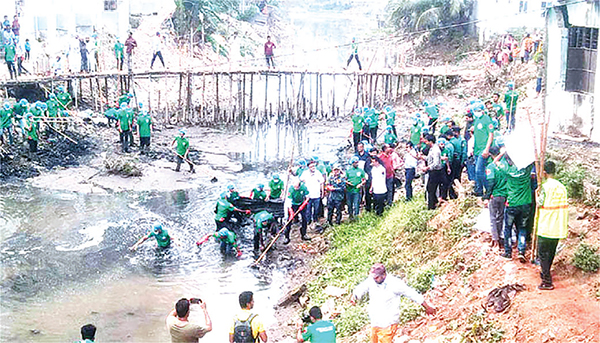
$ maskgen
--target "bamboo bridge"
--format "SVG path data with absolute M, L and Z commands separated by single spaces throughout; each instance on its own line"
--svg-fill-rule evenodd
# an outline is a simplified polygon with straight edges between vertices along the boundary
M 327 72 L 300 70 L 273 70 L 255 69 L 231 71 L 201 70 L 164 70 L 127 73 L 118 71 L 99 73 L 73 74 L 57 76 L 31 77 L 25 79 L 0 81 L 0 91 L 4 96 L 19 99 L 24 97 L 31 101 L 45 100 L 49 92 L 61 84 L 73 95 L 75 109 L 91 109 L 96 112 L 103 112 L 108 104 L 115 104 L 119 96 L 127 92 L 133 93 L 137 103 L 142 102 L 156 120 L 161 122 L 211 125 L 236 122 L 261 123 L 276 118 L 280 121 L 303 121 L 313 119 L 331 118 L 347 114 L 356 106 L 377 106 L 385 104 L 400 103 L 412 98 L 422 99 L 434 95 L 440 90 L 451 88 L 461 80 L 460 74 L 426 73 L 420 70 L 397 72 Z

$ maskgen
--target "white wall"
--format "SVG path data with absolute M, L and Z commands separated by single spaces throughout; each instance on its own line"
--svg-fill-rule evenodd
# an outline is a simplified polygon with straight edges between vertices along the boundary
M 547 29 L 546 88 L 546 110 L 551 114 L 550 129 L 555 132 L 573 133 L 577 132 L 586 136 L 596 142 L 600 142 L 600 63 L 597 63 L 595 86 L 595 94 L 584 94 L 564 91 L 567 57 L 568 29 L 559 26 L 559 18 L 562 19 L 562 14 L 552 8 L 548 13 Z M 569 21 L 572 26 L 600 27 L 600 5 L 596 3 L 579 3 L 569 6 Z

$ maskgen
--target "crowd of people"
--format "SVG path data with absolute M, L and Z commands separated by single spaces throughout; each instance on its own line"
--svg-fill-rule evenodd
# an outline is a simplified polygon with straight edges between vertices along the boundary
M 29 74 L 29 71 L 24 67 L 23 62 L 30 59 L 31 45 L 28 39 L 22 40 L 20 34 L 20 24 L 17 15 L 14 15 L 12 23 L 5 14 L 2 24 L 2 46 L 3 48 L 5 61 L 8 68 L 11 79 L 15 79 L 23 74 Z
M 31 103 L 26 99 L 21 99 L 13 103 L 9 101 L 5 101 L 0 111 L 0 143 L 9 145 L 18 144 L 22 142 L 27 142 L 29 146 L 29 159 L 35 157 L 38 150 L 38 143 L 41 137 L 50 138 L 60 132 L 60 129 L 67 128 L 69 115 L 68 111 L 72 102 L 72 98 L 70 94 L 63 86 L 58 86 L 55 93 L 49 93 L 47 101 L 38 101 Z
M 542 51 L 542 36 L 534 31 L 533 35 L 527 32 L 520 42 L 511 34 L 505 34 L 499 42 L 488 53 L 488 60 L 494 65 L 496 65 L 501 68 L 517 61 L 523 63 L 527 63 L 533 59 L 538 53 Z

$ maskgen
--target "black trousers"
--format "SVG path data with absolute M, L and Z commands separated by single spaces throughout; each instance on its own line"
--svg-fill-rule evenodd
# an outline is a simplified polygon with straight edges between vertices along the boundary
M 376 214 L 376 215 L 381 216 L 383 213 L 384 208 L 387 195 L 387 193 L 379 194 L 377 194 L 373 193 L 373 197 L 374 207 Z
M 157 56 L 158 56 L 164 68 L 165 66 L 165 65 L 161 51 L 158 51 L 153 54 L 153 57 L 151 61 L 151 70 L 153 67 L 153 65 Z
M 182 157 L 178 156 L 177 157 L 177 165 L 175 171 L 179 172 L 180 171 L 180 167 L 184 160 Z M 190 171 L 192 171 L 194 170 L 194 166 L 189 162 L 187 162 L 190 167 Z
M 541 276 L 542 284 L 547 285 L 552 285 L 551 267 L 554 259 L 559 239 L 555 239 L 538 236 L 538 256 L 540 261 L 541 269 Z
M 355 58 L 358 64 L 359 68 L 359 70 L 362 70 L 361 62 L 360 62 L 358 54 L 351 54 L 347 62 L 347 68 L 354 57 Z
M 297 215 L 301 215 L 301 227 L 300 231 L 302 237 L 306 236 L 308 221 L 308 214 L 307 207 L 304 207 Z M 291 230 L 291 225 L 288 225 L 288 226 L 285 231 L 285 237 L 289 239 Z M 296 213 L 299 209 L 301 205 L 292 205 L 291 207 L 294 213 Z
M 428 174 L 428 182 L 426 187 L 427 193 L 428 209 L 435 209 L 438 202 L 437 191 L 441 185 L 445 177 L 444 174 L 445 170 L 430 170 Z
M 6 61 L 8 69 L 9 69 L 10 77 L 12 79 L 17 77 L 17 73 L 15 68 L 14 61 Z
M 336 216 L 336 224 L 340 224 L 341 223 L 342 215 L 342 210 L 343 200 L 333 200 L 330 198 L 327 205 L 328 209 L 328 213 L 327 218 L 329 224 L 333 226 L 333 219 L 334 211 L 337 211 Z
M 357 144 L 360 142 L 361 138 L 362 135 L 360 131 L 358 132 L 353 132 L 353 141 L 355 153 L 357 150 Z
M 132 130 L 122 130 L 124 131 L 120 132 L 120 139 L 122 146 L 122 152 L 129 152 L 129 143 L 130 131 Z
M 37 146 L 38 142 L 37 140 L 29 139 L 28 138 L 29 147 L 29 151 L 30 153 L 34 153 L 37 152 Z
M 141 137 L 140 135 L 140 150 L 143 150 L 145 148 L 149 148 L 150 144 L 150 137 Z

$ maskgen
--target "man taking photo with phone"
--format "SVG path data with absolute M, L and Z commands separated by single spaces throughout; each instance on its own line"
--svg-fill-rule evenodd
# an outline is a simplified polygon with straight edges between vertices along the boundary
M 212 331 L 212 323 L 206 308 L 206 304 L 199 298 L 189 298 L 191 299 L 182 298 L 176 303 L 175 308 L 166 318 L 166 325 L 171 337 L 171 343 L 197 342 L 208 332 Z M 202 324 L 191 321 L 188 320 L 191 310 L 197 311 L 199 307 L 202 310 L 204 315 L 204 323 Z

